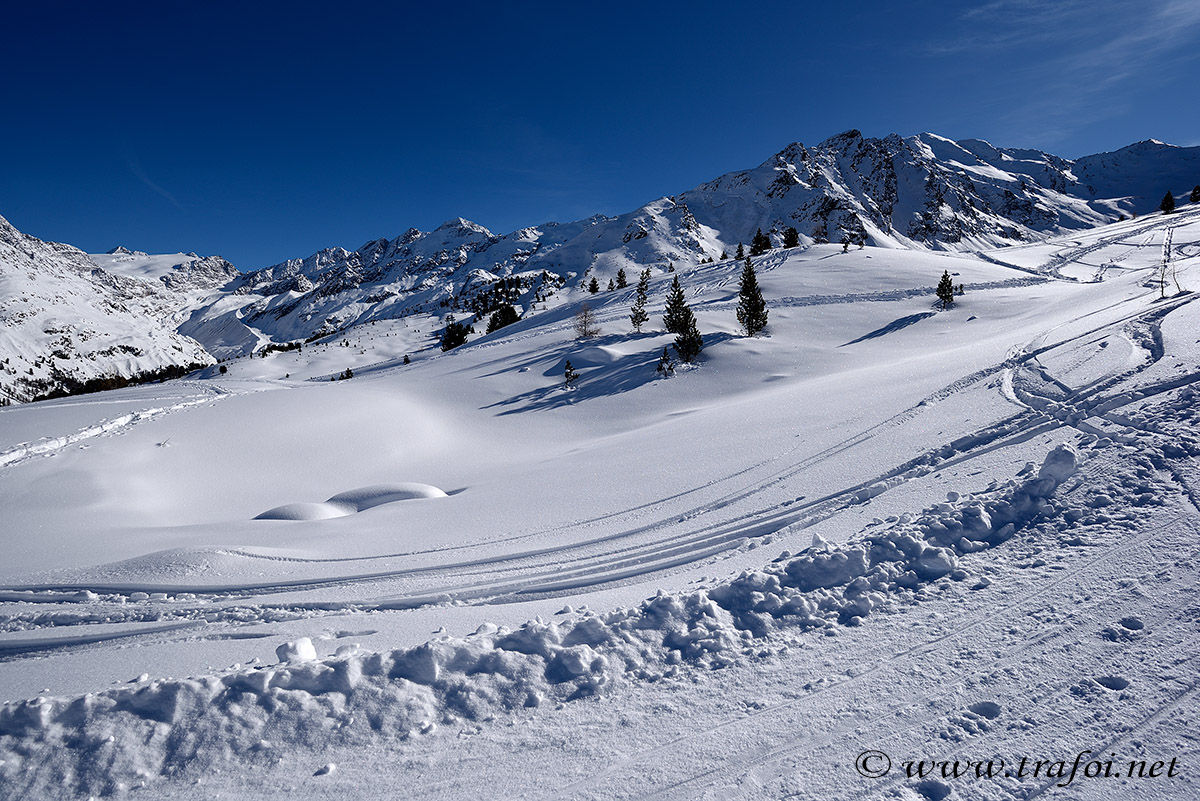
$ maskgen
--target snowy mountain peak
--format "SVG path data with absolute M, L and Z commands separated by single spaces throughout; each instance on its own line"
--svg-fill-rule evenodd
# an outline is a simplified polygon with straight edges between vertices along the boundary
M 142 251 L 131 250 L 123 246 L 119 245 L 106 252 L 106 255 L 132 255 L 145 256 L 149 254 Z
M 429 233 L 411 227 L 398 237 L 372 239 L 352 252 L 338 246 L 242 275 L 221 258 L 182 254 L 151 256 L 122 247 L 89 258 L 64 245 L 52 245 L 83 273 L 102 267 L 98 280 L 123 285 L 125 291 L 162 297 L 163 290 L 175 292 L 175 311 L 158 319 L 188 317 L 179 329 L 219 357 L 247 354 L 266 341 L 292 341 L 335 332 L 365 322 L 422 313 L 485 314 L 492 308 L 488 295 L 500 279 L 514 279 L 522 286 L 521 311 L 529 311 L 549 281 L 556 288 L 595 277 L 602 287 L 619 272 L 667 271 L 671 265 L 692 266 L 733 253 L 762 229 L 777 247 L 794 227 L 802 245 L 830 242 L 888 247 L 968 251 L 1036 240 L 1055 233 L 1090 228 L 1126 215 L 1154 210 L 1166 189 L 1187 192 L 1200 174 L 1200 148 L 1180 148 L 1152 140 L 1073 161 L 1034 149 L 1002 148 L 980 139 L 953 140 L 935 133 L 871 138 L 851 128 L 810 147 L 794 141 L 756 167 L 723 175 L 687 191 L 663 196 L 618 216 L 596 215 L 569 223 L 546 222 L 501 235 L 462 217 L 451 218 Z M 18 241 L 21 235 L 5 222 L 0 228 L 0 240 Z
M 436 232 L 447 232 L 452 233 L 460 237 L 467 237 L 479 235 L 487 237 L 492 236 L 492 232 L 483 226 L 461 217 L 455 217 L 441 224 L 436 230 Z

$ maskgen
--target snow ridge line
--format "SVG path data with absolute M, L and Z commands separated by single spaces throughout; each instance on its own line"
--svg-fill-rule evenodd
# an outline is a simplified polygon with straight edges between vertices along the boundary
M 772 301 L 772 306 L 804 306 L 864 302 L 893 301 L 905 300 L 914 297 L 935 296 L 935 286 L 898 290 L 840 295 L 818 295 L 798 297 L 786 296 Z M 999 281 L 983 282 L 967 284 L 966 288 L 973 291 L 1031 286 L 1049 282 L 1049 277 L 1036 277 L 1007 279 Z M 727 301 L 719 301 L 708 305 L 714 306 Z
M 856 624 L 873 610 L 902 603 L 925 584 L 968 577 L 958 566 L 958 556 L 999 545 L 1059 507 L 1050 497 L 1078 469 L 1077 453 L 1061 445 L 1048 454 L 1037 476 L 933 507 L 836 547 L 820 542 L 795 557 L 785 553 L 769 565 L 704 591 L 674 595 L 662 593 L 634 608 L 598 615 L 586 612 L 560 623 L 535 620 L 514 631 L 485 624 L 466 638 L 443 637 L 413 648 L 364 655 L 351 646 L 324 660 L 312 659 L 312 644 L 302 640 L 279 648 L 281 664 L 182 680 L 162 679 L 75 698 L 40 698 L 0 706 L 0 775 L 4 798 L 112 792 L 135 783 L 185 770 L 198 772 L 230 760 L 270 759 L 273 743 L 305 748 L 328 742 L 366 743 L 386 731 L 404 739 L 431 733 L 439 722 L 480 721 L 544 703 L 587 697 L 629 680 L 654 681 L 676 675 L 684 662 L 714 669 L 760 653 L 770 643 L 756 640 L 777 631 Z
M 181 409 L 206 404 L 226 396 L 216 395 L 211 397 L 182 402 L 169 406 L 152 408 L 136 412 L 132 412 L 109 419 L 67 435 L 42 439 L 35 442 L 23 443 L 0 452 L 0 468 L 7 467 L 33 457 L 55 452 L 82 441 L 162 416 Z

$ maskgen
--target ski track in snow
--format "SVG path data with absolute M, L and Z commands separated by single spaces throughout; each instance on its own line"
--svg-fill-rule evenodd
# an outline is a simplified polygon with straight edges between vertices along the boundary
M 1191 373 L 1105 396 L 1104 391 L 1141 373 L 1162 356 L 1151 349 L 1144 364 L 1056 401 L 1019 388 L 1016 399 L 1029 410 L 954 442 L 941 445 L 901 465 L 821 498 L 793 502 L 783 508 L 724 518 L 719 510 L 749 501 L 888 427 L 900 425 L 927 403 L 949 397 L 1002 370 L 1008 373 L 1036 362 L 1036 356 L 1074 343 L 1115 325 L 1110 325 L 1025 353 L 991 369 L 959 381 L 895 417 L 840 444 L 801 461 L 765 472 L 771 463 L 786 461 L 786 452 L 725 478 L 725 483 L 741 476 L 741 484 L 706 504 L 600 538 L 480 559 L 441 561 L 433 566 L 347 573 L 274 583 L 210 586 L 181 583 L 128 584 L 12 585 L 0 589 L 6 599 L 48 603 L 82 592 L 128 596 L 136 592 L 186 594 L 207 602 L 237 597 L 236 620 L 245 622 L 244 604 L 256 598 L 259 609 L 298 613 L 396 610 L 449 602 L 493 603 L 564 594 L 621 583 L 712 559 L 743 547 L 753 540 L 769 542 L 771 535 L 785 528 L 804 528 L 899 485 L 1069 425 L 1085 434 L 1123 438 L 1085 423 L 1095 415 L 1108 420 L 1122 406 L 1200 381 L 1200 373 Z M 364 583 L 379 583 L 418 576 L 429 582 L 422 590 L 389 595 L 374 602 L 354 601 L 269 602 L 270 595 Z M 300 563 L 373 562 L 433 551 L 347 559 L 283 559 Z M 1139 314 L 1128 322 L 1151 327 L 1180 303 Z M 186 615 L 201 613 L 210 623 L 222 620 L 221 610 L 208 608 L 175 612 Z M 282 558 L 232 550 L 239 558 L 277 562 Z M 702 519 L 705 525 L 680 527 L 681 520 Z M 485 577 L 480 581 L 461 581 L 473 574 Z
M 0 469 L 16 465 L 34 458 L 52 455 L 68 447 L 93 438 L 117 433 L 139 424 L 188 408 L 210 404 L 230 395 L 227 391 L 214 387 L 204 386 L 200 388 L 207 396 L 164 406 L 152 407 L 127 413 L 98 422 L 69 434 L 46 438 L 33 442 L 22 443 L 0 451 Z
M 530 787 L 531 797 L 695 798 L 717 783 L 745 779 L 778 784 L 789 765 L 823 754 L 836 761 L 864 729 L 878 730 L 893 742 L 929 742 L 929 726 L 937 724 L 942 740 L 977 756 L 1004 750 L 1027 729 L 992 723 L 991 698 L 977 677 L 1027 672 L 1035 677 L 1042 727 L 1079 728 L 1081 702 L 1103 681 L 1054 671 L 1055 660 L 1075 646 L 1078 625 L 1113 616 L 1112 609 L 1149 604 L 1141 589 L 1174 567 L 1199 558 L 1194 458 L 1200 449 L 1188 416 L 1199 399 L 1200 369 L 1169 368 L 1162 324 L 1196 297 L 1183 295 L 1146 307 L 1121 301 L 1072 319 L 1072 330 L 1053 340 L 1054 326 L 998 362 L 955 379 L 910 407 L 801 459 L 795 443 L 694 488 L 639 506 L 484 543 L 496 554 L 447 559 L 459 546 L 342 558 L 284 557 L 231 548 L 213 552 L 240 560 L 315 569 L 344 564 L 347 570 L 283 580 L 221 585 L 182 582 L 25 584 L 0 587 L 0 602 L 22 605 L 22 612 L 3 618 L 4 630 L 21 634 L 0 642 L 0 662 L 95 648 L 271 635 L 241 630 L 266 623 L 326 615 L 383 614 L 430 605 L 492 605 L 622 586 L 717 561 L 860 507 L 901 486 L 1052 435 L 1078 443 L 1086 454 L 1081 473 L 1064 482 L 1053 505 L 1021 522 L 1030 531 L 981 551 L 955 545 L 966 573 L 992 572 L 1002 597 L 951 612 L 909 646 L 900 635 L 879 634 L 887 647 L 863 651 L 854 668 L 841 675 L 815 676 L 799 697 L 750 709 L 647 747 L 635 748 L 556 786 Z M 815 468 L 945 402 L 983 387 L 1015 406 L 1016 412 L 824 495 L 775 504 L 764 501 Z M 1111 731 L 1099 725 L 1082 733 L 1095 752 L 1131 748 L 1139 736 L 1195 703 L 1199 656 L 1172 639 L 1166 646 L 1179 677 Z M 973 290 L 1012 289 L 1072 278 L 1060 272 L 1110 248 L 1148 248 L 1161 236 L 1161 264 L 1170 265 L 1178 220 L 1166 227 L 1160 219 L 1058 251 L 1039 269 L 1049 275 L 967 285 Z M 1 468 L 229 395 L 224 393 L 117 416 L 68 434 L 0 451 Z M 1056 371 L 1054 359 L 1119 335 L 1135 349 L 1130 361 L 1080 383 Z M 72 726 L 65 703 L 43 700 L 5 707 L 0 736 L 21 732 L 53 742 L 57 726 Z M 772 308 L 904 300 L 933 294 L 933 287 L 838 295 L 773 298 Z M 583 683 L 604 657 L 600 644 L 596 651 L 546 650 L 546 673 L 565 670 Z M 113 693 L 118 707 L 176 726 L 152 684 Z M 1054 780 L 1031 784 L 977 783 L 955 788 L 989 799 L 1035 798 L 1055 790 Z M 828 798 L 908 797 L 914 783 L 895 775 L 862 788 L 849 779 Z M 804 723 L 898 684 L 908 692 L 872 706 L 872 719 L 847 714 L 810 731 Z M 284 666 L 268 673 L 263 693 L 278 674 L 286 691 L 325 697 L 331 690 L 301 668 Z M 1151 631 L 1178 624 L 1179 610 L 1166 604 L 1137 620 Z M 911 716 L 908 710 L 945 707 L 946 697 L 971 691 L 982 697 L 966 709 Z M 934 597 L 903 600 L 885 597 L 883 616 L 912 614 Z M 437 687 L 438 667 L 406 667 L 398 673 L 421 687 Z M 544 534 L 573 535 L 567 544 L 512 550 L 513 543 Z M 779 631 L 762 639 L 767 652 L 800 637 L 781 622 Z M 374 597 L 338 600 L 326 591 L 371 584 Z M 971 498 L 927 508 L 926 515 L 962 515 Z M 693 297 L 728 291 L 729 277 L 695 287 Z M 571 326 L 569 318 L 506 340 L 519 341 Z M 1094 267 L 1096 283 L 1127 258 L 1119 253 Z M 881 536 L 906 522 L 868 524 L 859 536 Z M 258 681 L 238 674 L 199 680 L 199 685 Z M 943 581 L 942 591 L 970 600 L 975 589 Z M 787 261 L 787 253 L 765 256 L 758 269 L 768 271 Z M 681 774 L 661 781 L 642 777 L 675 764 Z M 897 321 L 848 345 L 919 322 Z M 708 587 L 714 599 L 750 577 Z M 612 530 L 594 538 L 577 535 L 600 523 Z M 939 664 L 937 675 L 913 674 L 914 665 Z M 734 299 L 701 300 L 705 309 L 732 306 Z M 110 625 L 103 631 L 84 631 L 91 616 Z M 387 657 L 408 665 L 420 648 Z M 618 321 L 617 309 L 601 308 L 601 323 Z M 1141 647 L 1138 632 L 1113 634 Z M 440 797 L 434 783 L 413 797 Z M 726 747 L 692 766 L 717 741 Z M 1005 490 L 994 483 L 978 497 L 989 498 Z M 484 352 L 500 342 L 483 341 L 471 349 Z M 722 601 L 734 618 L 747 610 Z M 415 556 L 426 563 L 397 567 Z M 337 672 L 341 662 L 318 663 Z

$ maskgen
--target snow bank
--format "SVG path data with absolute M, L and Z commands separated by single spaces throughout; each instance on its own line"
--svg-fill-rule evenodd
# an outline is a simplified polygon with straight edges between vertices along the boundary
M 273 508 L 258 515 L 255 519 L 288 520 L 318 520 L 342 517 L 384 504 L 413 499 L 447 497 L 445 492 L 434 486 L 418 483 L 398 483 L 368 486 L 347 491 L 336 495 L 321 503 L 304 502 L 288 504 Z
M 716 668 L 762 650 L 755 638 L 786 627 L 804 630 L 855 624 L 875 608 L 907 597 L 929 582 L 967 576 L 958 567 L 959 556 L 996 545 L 1053 508 L 1052 493 L 1077 469 L 1076 453 L 1062 445 L 1048 455 L 1036 477 L 935 506 L 841 546 L 819 543 L 793 558 L 785 554 L 771 564 L 706 591 L 680 595 L 659 594 L 636 607 L 599 615 L 586 612 L 562 623 L 534 620 L 513 631 L 485 624 L 467 638 L 442 637 L 416 647 L 372 654 L 345 648 L 333 657 L 318 660 L 310 640 L 302 639 L 279 647 L 279 664 L 192 679 L 140 681 L 131 686 L 76 698 L 39 698 L 0 707 L 0 793 L 4 798 L 59 797 L 66 793 L 107 793 L 138 785 L 155 776 L 202 772 L 225 762 L 267 760 L 274 749 L 358 742 L 381 734 L 402 739 L 430 734 L 439 723 L 487 720 L 509 711 L 591 695 L 621 680 L 656 680 L 675 674 L 683 664 Z

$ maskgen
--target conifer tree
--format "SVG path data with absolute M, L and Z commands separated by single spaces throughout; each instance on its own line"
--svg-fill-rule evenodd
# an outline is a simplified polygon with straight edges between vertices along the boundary
M 615 290 L 615 285 L 614 281 L 610 277 L 607 287 L 606 291 L 611 292 Z
M 506 304 L 498 309 L 489 319 L 486 329 L 486 333 L 491 333 L 503 327 L 519 321 L 519 315 L 515 309 L 511 304 Z
M 446 318 L 446 326 L 443 333 L 440 345 L 443 351 L 448 351 L 463 344 L 467 341 L 468 334 L 470 330 L 467 324 L 456 322 L 453 314 L 448 314 Z
M 1196 185 L 1193 189 L 1190 194 L 1189 198 L 1191 203 L 1200 203 L 1200 185 Z
M 626 273 L 623 267 L 618 270 L 616 278 L 616 284 L 617 288 L 624 288 L 628 286 L 628 282 Z
M 726 250 L 722 249 L 719 259 L 719 260 L 723 261 L 728 259 L 729 258 L 728 254 Z
M 759 228 L 751 241 L 750 256 L 758 256 L 764 254 L 772 248 L 769 236 L 765 235 Z
M 788 248 L 798 247 L 800 243 L 798 231 L 795 227 L 789 227 L 784 231 L 783 243 L 783 247 Z
M 647 267 L 640 275 L 635 296 L 635 302 L 631 310 L 630 319 L 635 331 L 640 333 L 642 325 L 650 320 L 645 308 L 648 298 L 650 271 Z
M 690 308 L 685 304 L 684 308 L 683 329 L 675 338 L 674 347 L 681 360 L 690 363 L 699 355 L 703 347 L 703 341 L 694 316 Z
M 745 255 L 743 246 L 741 242 L 739 242 L 735 257 L 739 260 L 743 259 Z
M 1175 208 L 1175 200 L 1173 195 L 1169 190 L 1165 195 L 1160 204 L 1160 210 L 1165 214 L 1169 214 L 1173 212 Z
M 587 288 L 590 294 L 597 294 L 600 290 L 599 284 L 597 278 L 593 276 Z
M 683 290 L 680 284 L 678 276 L 675 276 L 667 297 L 663 318 L 664 326 L 667 332 L 678 334 L 684 331 L 686 320 L 685 312 L 690 315 Z
M 936 292 L 938 298 L 942 303 L 942 308 L 945 309 L 954 302 L 954 288 L 953 283 L 948 271 L 944 271 L 943 275 L 938 285 Z
M 767 326 L 768 312 L 756 276 L 751 259 L 747 256 L 742 272 L 739 293 L 739 300 L 736 312 L 738 321 L 745 331 L 747 336 L 755 336 Z
M 664 346 L 663 351 L 660 357 L 659 362 L 656 368 L 656 372 L 666 377 L 670 377 L 674 372 L 674 364 L 669 355 L 668 348 Z
M 564 374 L 564 389 L 569 389 L 571 385 L 579 376 L 574 370 L 570 360 L 567 360 L 565 365 Z

